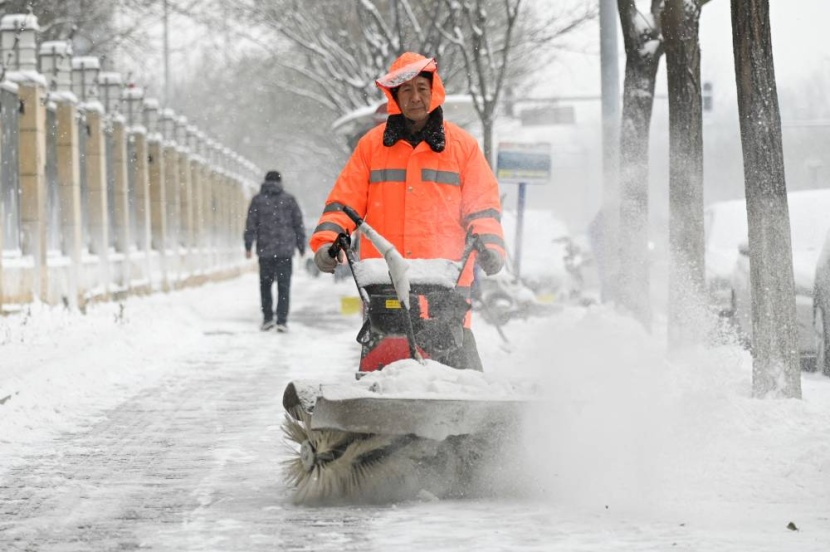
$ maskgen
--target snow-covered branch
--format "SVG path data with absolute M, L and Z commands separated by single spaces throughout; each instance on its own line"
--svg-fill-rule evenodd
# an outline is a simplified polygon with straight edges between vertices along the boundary
M 360 8 L 369 15 L 375 27 L 380 31 L 381 35 L 387 44 L 393 45 L 395 50 L 399 49 L 399 39 L 387 25 L 377 8 L 371 0 L 360 0 Z

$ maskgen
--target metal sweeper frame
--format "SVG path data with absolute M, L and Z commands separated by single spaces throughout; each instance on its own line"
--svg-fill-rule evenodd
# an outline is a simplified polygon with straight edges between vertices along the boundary
M 296 503 L 375 502 L 411 498 L 423 491 L 436 496 L 464 496 L 480 485 L 480 469 L 517 433 L 517 426 L 529 399 L 524 396 L 494 399 L 459 397 L 435 398 L 388 396 L 373 392 L 373 385 L 363 385 L 371 376 L 357 382 L 327 383 L 315 381 L 291 381 L 284 391 L 283 404 L 287 414 L 283 427 L 286 438 L 300 448 L 286 463 L 286 480 Z M 385 259 L 354 260 L 348 236 L 341 235 L 328 253 L 334 257 L 344 250 L 368 315 L 357 339 L 364 348 L 358 375 L 366 375 L 397 361 L 414 359 L 412 370 L 426 369 L 425 359 L 446 360 L 459 350 L 464 317 L 470 306 L 455 290 L 462 271 L 477 246 L 474 234 L 469 237 L 460 263 L 442 259 L 405 260 L 393 246 L 349 208 L 344 209 L 361 233 L 374 244 Z M 386 274 L 382 274 L 378 264 L 383 262 Z

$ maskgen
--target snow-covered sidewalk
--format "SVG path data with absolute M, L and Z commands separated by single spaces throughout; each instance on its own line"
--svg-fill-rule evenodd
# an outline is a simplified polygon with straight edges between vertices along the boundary
M 668 362 L 662 338 L 648 335 L 634 323 L 598 306 L 590 309 L 569 308 L 549 318 L 511 321 L 504 329 L 511 342 L 503 345 L 495 329 L 476 319 L 475 329 L 487 374 L 536 379 L 549 391 L 552 407 L 538 413 L 528 431 L 534 453 L 515 462 L 539 491 L 526 499 L 404 504 L 382 508 L 303 509 L 286 505 L 277 465 L 250 511 L 222 510 L 222 499 L 202 500 L 197 511 L 178 501 L 169 507 L 182 509 L 178 526 L 165 517 L 155 529 L 121 514 L 119 532 L 132 533 L 138 546 L 155 550 L 256 550 L 260 549 L 371 550 L 401 549 L 476 550 L 766 550 L 821 551 L 830 544 L 830 379 L 809 373 L 803 376 L 804 401 L 750 399 L 751 359 L 735 345 L 696 351 Z M 238 450 L 215 449 L 209 475 L 198 475 L 198 465 L 188 465 L 199 485 L 189 491 L 203 497 L 230 490 L 229 482 L 260 476 L 285 454 L 276 431 L 282 388 L 290 379 L 344 377 L 356 367 L 358 317 L 339 314 L 340 296 L 353 294 L 353 283 L 311 278 L 299 269 L 295 273 L 289 334 L 260 333 L 256 275 L 178 292 L 91 306 L 86 315 L 37 305 L 25 313 L 0 320 L 0 492 L 29 479 L 13 476 L 28 469 L 41 474 L 38 458 L 75 434 L 80 438 L 105 422 L 125 415 L 118 408 L 131 401 L 145 404 L 152 395 L 169 396 L 214 377 L 227 380 L 248 366 L 272 386 L 252 399 L 262 411 L 237 435 L 223 434 Z M 3 540 L 27 527 L 43 535 L 61 512 L 42 512 L 38 518 L 18 518 L 11 507 L 0 507 L 0 549 L 24 549 L 27 542 Z M 53 546 L 41 549 L 103 550 L 113 542 L 64 544 L 51 532 Z M 253 383 L 236 376 L 238 393 Z M 261 438 L 244 452 L 243 443 L 254 434 Z M 66 494 L 69 483 L 63 482 L 53 492 Z M 111 513 L 86 511 L 88 519 Z M 177 437 L 188 440 L 185 425 Z M 78 505 L 93 498 L 77 496 Z M 243 426 L 229 420 L 228 428 Z

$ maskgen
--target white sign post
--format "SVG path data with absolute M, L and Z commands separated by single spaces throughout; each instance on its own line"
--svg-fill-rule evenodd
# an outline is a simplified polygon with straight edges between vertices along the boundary
M 526 143 L 500 142 L 498 150 L 496 176 L 501 183 L 518 183 L 518 199 L 515 244 L 515 269 L 516 277 L 520 276 L 521 261 L 521 249 L 527 184 L 546 184 L 550 182 L 551 174 L 551 144 L 542 142 L 536 143 Z

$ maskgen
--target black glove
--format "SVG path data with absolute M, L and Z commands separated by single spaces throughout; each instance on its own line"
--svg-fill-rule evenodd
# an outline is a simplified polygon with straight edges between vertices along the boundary
M 321 246 L 316 252 L 314 258 L 315 265 L 321 272 L 334 273 L 336 267 L 338 263 L 338 256 L 332 257 L 329 254 L 329 250 L 333 243 L 328 243 Z
M 503 258 L 496 251 L 489 249 L 484 249 L 479 252 L 477 259 L 477 262 L 487 275 L 491 275 L 495 274 L 501 270 L 504 264 Z

